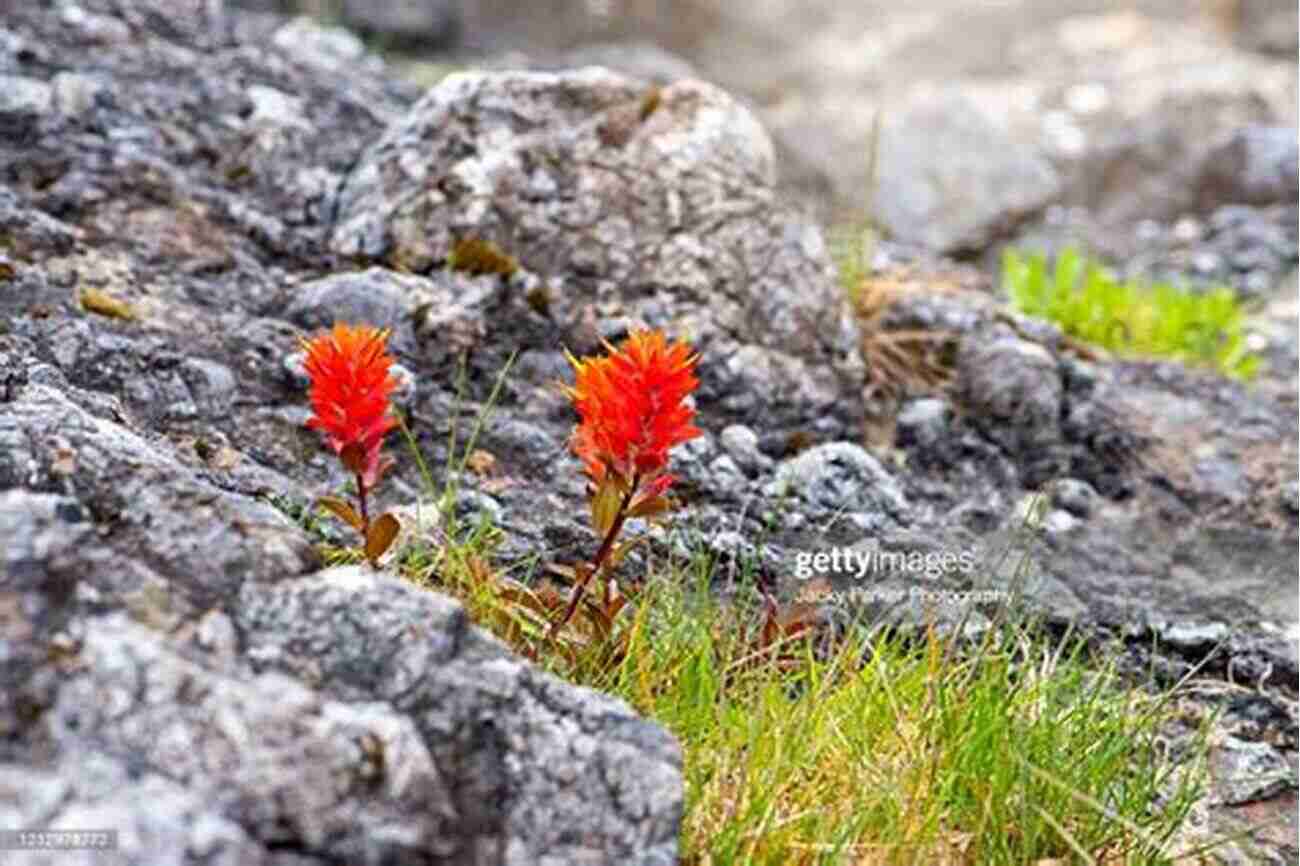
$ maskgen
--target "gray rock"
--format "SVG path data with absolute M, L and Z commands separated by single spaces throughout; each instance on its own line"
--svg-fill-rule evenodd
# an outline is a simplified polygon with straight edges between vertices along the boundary
M 358 64 L 374 67 L 374 62 L 367 63 L 365 44 L 357 37 L 346 29 L 335 27 L 323 27 L 306 17 L 300 17 L 286 23 L 275 31 L 272 37 L 273 44 L 293 57 L 318 68 L 333 71 L 355 68 Z
M 280 126 L 310 129 L 310 125 L 303 116 L 303 104 L 302 100 L 276 88 L 254 84 L 247 88 L 246 93 L 254 108 L 249 118 L 252 123 L 262 123 L 272 126 Z
M 414 337 L 408 314 L 429 295 L 428 281 L 379 268 L 370 268 L 364 271 L 332 275 L 299 286 L 284 314 L 287 318 L 306 329 L 329 328 L 337 322 L 369 325 L 393 330 L 393 344 L 409 350 L 413 349 Z
M 1079 524 L 1079 518 L 1066 510 L 1055 509 L 1048 512 L 1044 517 L 1042 523 L 1042 529 L 1045 534 L 1052 537 L 1057 537 L 1067 534 Z
M 108 88 L 102 80 L 94 76 L 76 73 L 60 72 L 51 79 L 54 101 L 59 112 L 67 116 L 73 117 L 85 114 L 108 96 Z
M 23 76 L 0 75 L 0 116 L 9 115 L 43 115 L 51 110 L 54 102 L 52 88 L 46 82 Z
M 721 488 L 734 487 L 742 483 L 745 475 L 733 459 L 727 454 L 721 454 L 709 465 L 709 471 L 712 477 Z
M 1300 193 L 1300 183 L 1297 179 L 1297 164 L 1300 158 L 1295 127 L 1251 125 L 1230 132 L 1211 145 L 1205 154 L 1197 183 L 1196 206 L 1204 212 L 1223 204 L 1267 205 L 1279 203 L 1294 203 Z
M 1219 645 L 1224 644 L 1230 635 L 1230 629 L 1222 623 L 1206 623 L 1180 622 L 1164 626 L 1159 632 L 1162 640 L 1179 651 L 1197 655 L 1202 655 Z
M 729 341 L 715 347 L 715 352 L 725 360 L 704 370 L 698 395 L 699 399 L 723 410 L 727 415 L 772 425 L 787 426 L 799 424 L 814 426 L 820 424 L 834 425 L 832 432 L 841 433 L 860 415 L 850 410 L 857 405 L 846 397 L 840 389 L 845 383 L 837 372 L 827 367 L 814 366 L 799 357 L 755 344 L 738 345 Z M 778 404 L 763 395 L 782 394 L 783 398 Z
M 1283 487 L 1279 494 L 1279 498 L 1281 505 L 1293 514 L 1300 514 L 1300 483 L 1294 480 L 1292 480 Z
M 243 581 L 273 574 L 301 574 L 317 564 L 317 556 L 299 532 L 280 513 L 263 503 L 225 492 L 198 478 L 171 454 L 134 431 L 91 414 L 56 389 L 30 384 L 10 403 L 0 404 L 0 441 L 6 444 L 0 462 L 0 487 L 21 486 L 74 496 L 86 513 L 114 528 L 111 536 L 79 553 L 82 591 L 93 594 L 99 604 L 126 608 L 143 621 L 173 625 L 232 596 Z
M 1051 495 L 1052 504 L 1077 517 L 1085 519 L 1090 515 L 1099 498 L 1096 490 L 1086 482 L 1071 478 L 1063 478 L 1057 480 L 1052 488 Z
M 1217 805 L 1238 805 L 1267 799 L 1286 789 L 1297 787 L 1296 774 L 1289 761 L 1272 746 L 1265 743 L 1249 741 L 1229 736 L 1219 741 L 1211 756 L 1211 770 L 1213 797 Z
M 236 380 L 231 370 L 224 365 L 207 359 L 190 358 L 181 363 L 180 373 L 198 406 L 207 414 L 213 416 L 221 416 L 227 412 L 233 399 L 236 388 Z
M 1251 176 L 1255 195 L 1286 181 L 1263 181 L 1265 166 L 1284 179 L 1286 170 L 1272 168 L 1276 152 L 1256 142 L 1248 149 L 1242 144 L 1218 143 L 1234 130 L 1272 121 L 1272 116 L 1248 81 L 1233 82 L 1239 89 L 1228 94 L 1203 90 L 1193 85 L 1180 90 L 1171 81 L 1163 84 L 1152 82 L 1143 86 L 1143 97 L 1114 114 L 1113 124 L 1097 130 L 1067 168 L 1068 186 L 1066 201 L 1086 205 L 1106 224 L 1126 224 L 1145 218 L 1170 221 L 1198 207 L 1206 208 L 1229 200 L 1221 196 L 1240 194 Z M 1230 163 L 1220 166 L 1214 161 L 1230 154 Z
M 945 252 L 980 250 L 1050 204 L 1061 192 L 1061 183 L 1054 168 L 1034 149 L 1004 134 L 970 101 L 954 91 L 919 98 L 887 116 L 880 137 L 878 206 L 881 221 L 894 238 Z
M 1236 42 L 1249 50 L 1293 58 L 1297 50 L 1297 10 L 1295 5 L 1287 0 L 1235 0 L 1226 6 Z
M 719 435 L 719 444 L 735 464 L 751 475 L 768 468 L 772 465 L 772 460 L 759 450 L 759 437 L 751 428 L 740 425 L 728 425 Z
M 539 425 L 522 419 L 505 418 L 487 427 L 481 444 L 497 457 L 505 456 L 511 463 L 523 462 L 535 471 L 543 471 L 552 466 L 556 457 L 567 449 L 567 444 Z
M 458 38 L 461 25 L 460 4 L 451 0 L 394 0 L 381 4 L 359 0 L 343 0 L 340 15 L 345 24 L 363 34 L 375 36 L 397 44 L 427 48 L 447 47 Z
M 680 753 L 674 741 L 658 727 L 636 718 L 623 704 L 599 693 L 566 685 L 510 657 L 500 645 L 469 625 L 460 605 L 393 579 L 354 568 L 331 570 L 304 580 L 249 586 L 241 599 L 237 621 L 257 668 L 280 670 L 346 701 L 382 698 L 413 720 L 436 767 L 441 769 L 456 819 L 448 845 L 458 842 L 462 853 L 495 851 L 506 863 L 585 860 L 667 864 L 675 857 L 677 825 L 681 815 Z
M 865 513 L 899 523 L 907 521 L 909 505 L 896 479 L 873 457 L 858 445 L 845 442 L 834 442 L 814 447 L 778 465 L 774 479 L 764 489 L 765 496 L 792 500 L 816 520 L 840 513 Z
M 1239 462 L 1227 456 L 1210 455 L 1195 461 L 1194 470 L 1198 483 L 1205 495 L 1212 498 L 1238 503 L 1244 501 L 1250 494 L 1250 485 Z
M 9 239 L 9 253 L 23 259 L 32 255 L 67 254 L 84 234 L 81 229 L 51 216 L 25 202 L 12 190 L 0 187 L 0 227 L 6 232 Z
M 0 554 L 3 558 L 5 583 L 0 593 L 0 604 L 14 613 L 0 619 L 0 640 L 6 648 L 0 659 L 0 731 L 6 743 L 12 743 L 26 724 L 25 703 L 47 701 L 51 680 L 37 677 L 38 666 L 47 659 L 51 645 L 67 643 L 66 630 L 76 610 L 76 591 L 80 576 L 79 548 L 90 541 L 94 531 L 90 516 L 75 498 L 23 490 L 0 491 Z M 0 747 L 0 753 L 8 761 L 10 747 Z
M 59 10 L 60 23 L 76 32 L 87 41 L 93 44 L 110 44 L 126 42 L 132 36 L 129 24 L 117 17 L 89 11 L 84 7 L 89 4 L 66 3 Z M 176 13 L 177 22 L 185 21 L 187 17 L 193 18 L 193 5 L 186 11 L 178 3 L 176 8 L 170 11 Z
M 952 411 L 946 400 L 935 398 L 923 398 L 908 402 L 900 411 L 897 417 L 896 435 L 899 447 L 919 446 L 924 449 L 932 447 L 941 441 L 945 436 Z
M 983 334 L 964 339 L 959 350 L 957 365 L 958 394 L 974 426 L 1022 467 L 1026 487 L 1034 487 L 1061 471 L 1061 411 L 1063 399 L 1063 385 L 1054 357 L 1041 346 L 1014 337 Z
M 414 862 L 432 853 L 462 863 L 496 852 L 503 863 L 591 857 L 601 862 L 672 863 L 681 811 L 680 754 L 670 737 L 607 697 L 575 690 L 539 674 L 469 627 L 461 608 L 408 584 L 356 568 L 293 581 L 304 569 L 301 536 L 269 508 L 206 485 L 122 427 L 94 418 L 49 387 L 29 385 L 0 411 L 0 435 L 7 461 L 3 483 L 67 487 L 68 496 L 10 491 L 0 495 L 0 545 L 20 613 L 0 625 L 20 649 L 0 666 L 6 688 L 0 718 L 21 763 L 0 777 L 0 813 L 17 826 L 99 820 L 122 831 L 129 862 L 182 863 L 193 846 L 251 863 L 271 862 L 271 848 L 286 846 L 358 863 Z M 189 621 L 203 659 L 191 659 L 164 634 Z M 55 675 L 51 642 L 77 654 L 76 676 Z M 84 543 L 96 522 L 112 520 L 115 532 L 108 542 Z M 119 612 L 105 618 L 78 619 L 76 602 Z M 22 742 L 44 743 L 38 764 Z M 47 799 L 31 792 L 51 792 L 53 811 L 36 812 Z M 37 717 L 22 709 L 33 701 L 49 708 Z
M 340 857 L 356 863 L 417 862 L 424 854 L 457 848 L 456 815 L 449 785 L 411 719 L 382 702 L 333 702 L 284 674 L 211 669 L 187 660 L 156 633 L 119 615 L 88 623 L 76 674 L 65 678 L 40 724 L 52 741 L 57 763 L 48 774 L 71 781 L 55 818 L 59 824 L 100 814 L 125 837 L 129 862 L 183 863 L 192 840 L 217 849 L 232 847 L 259 862 L 269 862 L 271 846 L 288 845 L 323 858 Z M 49 818 L 20 808 L 17 826 Z M 99 758 L 95 773 L 74 772 L 79 762 Z M 352 792 L 366 790 L 364 804 Z

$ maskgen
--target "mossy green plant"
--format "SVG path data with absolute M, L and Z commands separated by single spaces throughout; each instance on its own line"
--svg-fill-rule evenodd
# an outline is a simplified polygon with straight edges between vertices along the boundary
M 507 277 L 513 275 L 519 268 L 517 260 L 505 252 L 496 244 L 491 241 L 475 237 L 459 239 L 453 246 L 447 257 L 446 264 L 449 269 L 466 272 L 472 275 L 494 274 Z
M 1186 291 L 1164 282 L 1145 284 L 1119 280 L 1098 262 L 1069 247 L 1059 254 L 1052 268 L 1043 252 L 1027 254 L 1008 248 L 1002 260 L 1002 282 L 1017 312 L 1056 323 L 1068 335 L 1121 355 L 1175 359 L 1191 365 L 1208 366 L 1233 379 L 1250 380 L 1257 372 L 1262 359 L 1248 349 L 1244 324 L 1246 310 L 1229 287 L 1216 287 L 1203 291 Z

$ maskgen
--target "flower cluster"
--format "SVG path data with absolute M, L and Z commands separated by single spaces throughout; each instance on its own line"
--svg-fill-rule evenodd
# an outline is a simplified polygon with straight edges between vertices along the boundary
M 381 473 L 380 448 L 384 437 L 397 423 L 389 411 L 389 399 L 398 384 L 389 372 L 393 361 L 386 351 L 388 332 L 370 327 L 337 323 L 332 330 L 302 342 L 306 357 L 305 366 L 311 381 L 310 399 L 315 414 L 307 425 L 323 432 L 332 449 L 371 487 Z
M 620 561 L 632 542 L 617 543 L 627 519 L 658 517 L 672 508 L 666 494 L 675 479 L 667 470 L 670 449 L 701 434 L 688 399 L 698 385 L 694 372 L 698 358 L 684 342 L 670 342 L 658 331 L 637 331 L 599 357 L 569 359 L 575 371 L 575 384 L 564 389 L 581 418 L 571 442 L 591 481 L 592 524 L 602 543 L 592 560 L 574 568 L 575 588 L 568 607 L 556 628 L 570 619 L 589 580 Z M 338 323 L 330 330 L 303 341 L 313 414 L 307 425 L 322 432 L 330 446 L 356 478 L 358 509 L 339 497 L 322 497 L 319 503 L 354 527 L 364 537 L 366 556 L 375 563 L 397 535 L 397 520 L 389 513 L 371 521 L 367 507 L 368 496 L 392 461 L 380 455 L 384 437 L 398 422 L 389 405 L 397 383 L 391 373 L 393 361 L 386 349 L 388 332 L 367 326 Z M 613 597 L 612 580 L 607 580 L 605 611 L 615 611 L 619 605 Z
M 599 485 L 612 475 L 622 479 L 655 478 L 666 466 L 669 449 L 701 434 L 692 423 L 694 413 L 684 400 L 699 384 L 692 372 L 697 359 L 685 343 L 669 344 L 661 332 L 645 331 L 631 334 L 617 349 L 611 346 L 606 356 L 581 360 L 569 357 L 576 374 L 575 386 L 567 390 L 582 420 L 574 437 L 574 451 L 585 462 L 589 475 Z

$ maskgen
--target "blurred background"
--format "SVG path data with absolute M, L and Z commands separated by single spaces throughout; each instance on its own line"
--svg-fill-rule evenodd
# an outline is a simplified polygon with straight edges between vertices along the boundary
M 415 80 L 426 84 L 461 66 L 555 67 L 599 63 L 659 83 L 695 76 L 717 83 L 752 105 L 776 140 L 784 183 L 824 224 L 869 219 L 895 240 L 950 254 L 977 252 L 1010 227 L 1037 223 L 1039 233 L 1064 225 L 1121 261 L 1137 256 L 1135 228 L 1147 220 L 1171 225 L 1186 214 L 1210 214 L 1218 204 L 1266 205 L 1296 199 L 1297 15 L 1292 0 L 911 0 L 745 0 L 236 0 L 236 5 L 268 12 L 304 14 L 347 27 Z M 1232 267 L 1204 260 L 1203 269 Z M 1252 163 L 1224 167 L 1225 159 Z

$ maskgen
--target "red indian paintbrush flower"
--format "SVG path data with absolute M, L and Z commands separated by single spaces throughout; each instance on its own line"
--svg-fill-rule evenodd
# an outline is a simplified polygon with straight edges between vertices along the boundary
M 569 357 L 577 375 L 574 387 L 567 390 L 582 420 L 573 437 L 574 452 L 583 460 L 590 476 L 599 486 L 611 474 L 625 480 L 646 480 L 659 474 L 666 466 L 669 449 L 701 434 L 692 423 L 694 413 L 684 400 L 699 384 L 693 373 L 697 358 L 684 342 L 668 343 L 663 334 L 654 330 L 631 333 L 618 347 L 608 346 L 608 356 L 579 360 Z
M 399 423 L 390 410 L 390 398 L 398 383 L 390 372 L 394 360 L 387 354 L 386 342 L 389 332 L 369 326 L 336 323 L 332 329 L 300 343 L 306 354 L 305 366 L 311 382 L 310 399 L 314 413 L 307 426 L 323 431 L 331 448 L 356 478 L 357 510 L 340 497 L 324 496 L 317 501 L 357 530 L 364 539 L 364 554 L 375 566 L 398 534 L 399 521 L 390 513 L 371 520 L 368 509 L 368 496 L 391 461 L 380 456 L 384 435 Z
M 390 413 L 390 396 L 398 384 L 389 371 L 394 360 L 386 353 L 387 331 L 368 326 L 336 323 L 332 330 L 301 342 L 306 354 L 306 369 L 311 381 L 310 398 L 314 413 L 307 426 L 323 431 L 330 446 L 358 476 L 365 487 L 373 486 L 381 472 L 380 450 L 385 434 L 398 423 Z
M 581 418 L 572 440 L 573 451 L 581 458 L 592 481 L 591 506 L 593 526 L 603 540 L 591 564 L 576 568 L 578 579 L 563 617 L 552 625 L 552 635 L 573 616 L 587 582 L 608 565 L 616 563 L 629 546 L 615 544 L 627 518 L 652 518 L 672 508 L 664 494 L 675 479 L 666 470 L 670 448 L 702 434 L 693 424 L 694 411 L 685 401 L 699 384 L 693 373 L 698 359 L 684 342 L 669 343 L 660 331 L 638 331 L 615 347 L 607 344 L 608 354 L 602 357 L 569 360 L 576 372 L 575 386 L 565 389 Z M 610 601 L 612 579 L 606 579 L 606 605 Z

